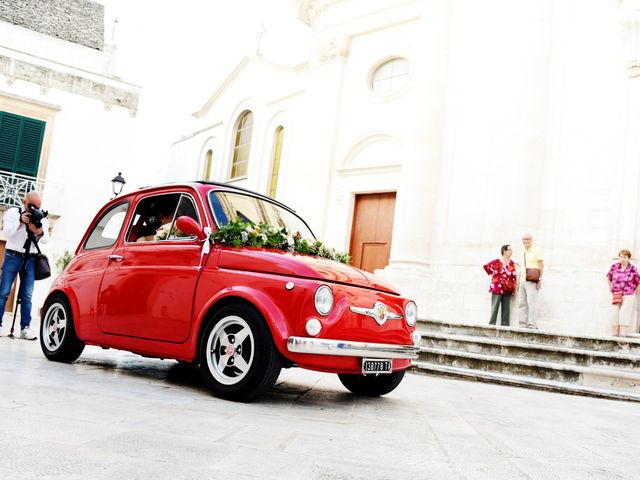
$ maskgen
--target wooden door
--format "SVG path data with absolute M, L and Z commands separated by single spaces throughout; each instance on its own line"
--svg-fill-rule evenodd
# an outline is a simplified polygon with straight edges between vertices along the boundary
M 13 311 L 15 296 L 15 292 L 17 281 L 17 279 L 14 283 L 10 294 L 5 307 L 5 312 L 11 312 Z M 0 241 L 0 268 L 1 268 L 4 258 L 5 249 L 6 243 L 5 241 Z
M 383 268 L 388 265 L 391 245 L 394 216 L 396 192 L 385 193 L 356 195 L 350 247 L 351 264 L 356 267 L 370 272 Z

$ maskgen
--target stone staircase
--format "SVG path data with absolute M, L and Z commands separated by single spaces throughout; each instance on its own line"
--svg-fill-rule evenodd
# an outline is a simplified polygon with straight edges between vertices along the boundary
M 413 362 L 412 370 L 418 373 L 433 374 L 571 394 L 640 402 L 640 338 L 594 337 L 576 337 L 526 329 L 459 324 L 422 320 L 417 324 L 422 337 L 419 358 Z

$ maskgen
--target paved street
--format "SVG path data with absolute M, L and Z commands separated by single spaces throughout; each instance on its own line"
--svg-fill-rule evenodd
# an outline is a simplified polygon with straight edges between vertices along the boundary
M 238 404 L 216 399 L 204 390 L 197 370 L 169 361 L 152 360 L 121 352 L 89 348 L 74 365 L 50 363 L 41 355 L 39 343 L 4 338 L 0 338 L 0 479 L 248 479 L 252 478 L 299 479 L 635 479 L 640 478 L 640 405 L 430 377 L 410 375 L 394 393 L 379 399 L 359 399 L 345 392 L 335 376 L 293 369 L 282 373 L 276 390 L 253 404 Z

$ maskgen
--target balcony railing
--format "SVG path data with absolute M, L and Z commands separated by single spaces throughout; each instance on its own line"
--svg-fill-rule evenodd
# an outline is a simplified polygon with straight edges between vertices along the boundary
M 25 176 L 6 171 L 0 170 L 0 208 L 15 207 L 21 207 L 24 198 L 27 193 L 34 190 L 40 192 L 46 199 L 50 197 L 57 204 L 61 198 L 62 185 L 34 177 Z

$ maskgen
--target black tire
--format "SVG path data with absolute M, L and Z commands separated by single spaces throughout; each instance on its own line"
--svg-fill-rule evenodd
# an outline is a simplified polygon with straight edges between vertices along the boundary
M 401 382 L 405 373 L 405 369 L 388 374 L 372 374 L 368 375 L 356 374 L 338 374 L 340 381 L 348 390 L 357 395 L 371 397 L 384 395 L 394 390 Z
M 76 360 L 81 354 L 84 349 L 85 344 L 77 337 L 70 306 L 66 297 L 61 294 L 55 294 L 48 298 L 43 309 L 44 313 L 41 320 L 40 331 L 40 340 L 41 348 L 44 354 L 49 360 L 68 363 Z
M 229 400 L 247 402 L 259 396 L 273 387 L 282 368 L 282 359 L 274 344 L 272 336 L 264 318 L 255 308 L 244 304 L 236 304 L 223 307 L 214 315 L 206 325 L 201 338 L 200 351 L 200 366 L 205 384 L 210 388 L 214 395 Z

